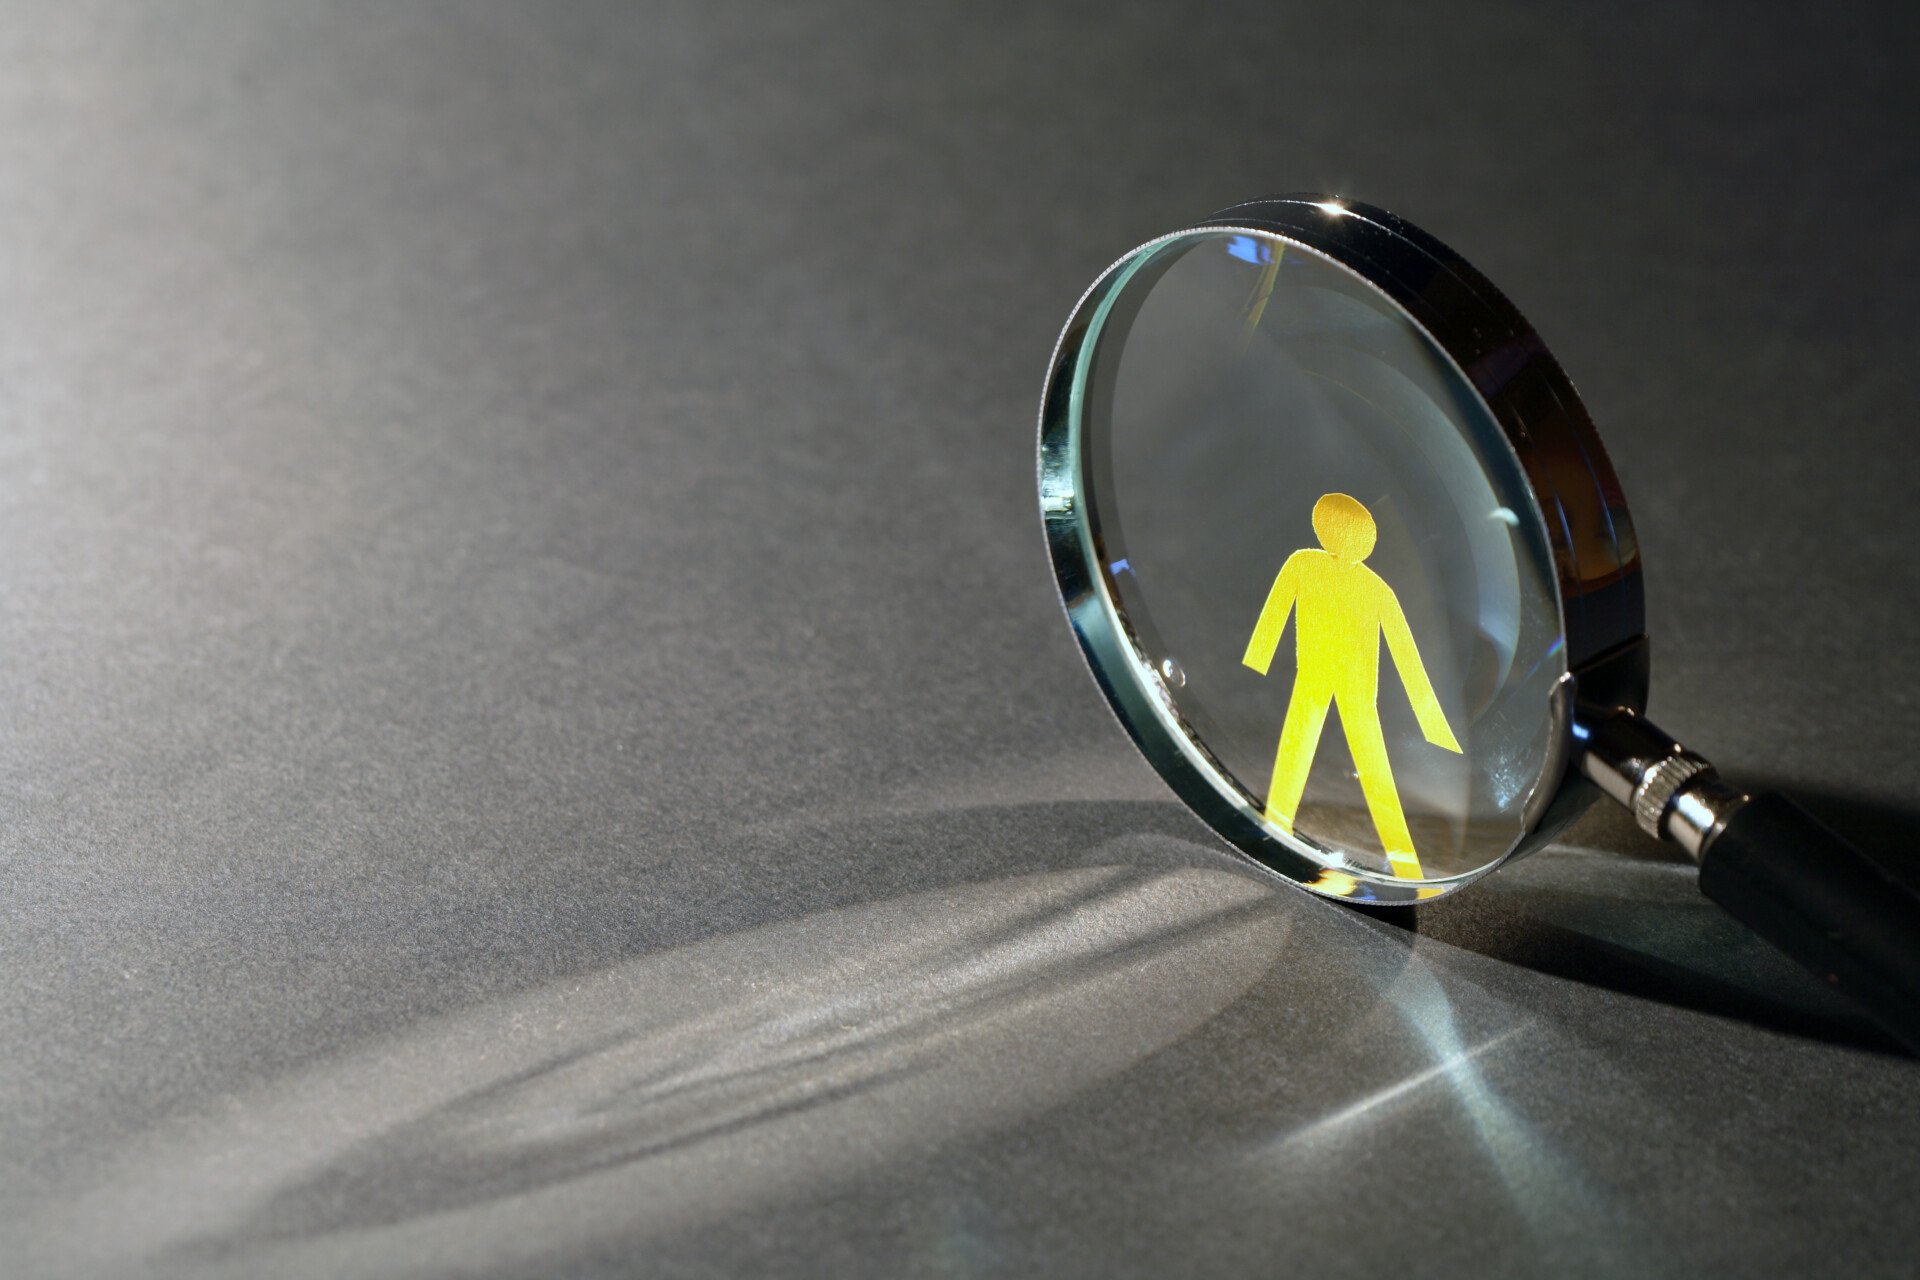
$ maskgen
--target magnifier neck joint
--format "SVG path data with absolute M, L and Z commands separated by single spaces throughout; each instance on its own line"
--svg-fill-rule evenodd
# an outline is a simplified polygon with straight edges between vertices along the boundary
M 1637 824 L 1650 835 L 1679 844 L 1696 862 L 1748 796 L 1725 783 L 1709 761 L 1688 749 L 1636 711 L 1623 707 L 1576 713 L 1576 739 L 1581 746 L 1580 771 L 1612 799 L 1633 811 Z

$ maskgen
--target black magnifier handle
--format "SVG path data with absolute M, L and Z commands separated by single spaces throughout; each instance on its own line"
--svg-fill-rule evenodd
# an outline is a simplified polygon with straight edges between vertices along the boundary
M 1704 759 L 1688 751 L 1633 711 L 1617 710 L 1598 718 L 1579 717 L 1583 773 L 1610 796 L 1631 808 L 1643 830 L 1681 845 L 1699 864 L 1701 890 L 1737 919 L 1851 999 L 1909 1049 L 1920 1055 L 1920 890 L 1829 829 L 1788 798 L 1775 792 L 1750 796 L 1726 784 Z

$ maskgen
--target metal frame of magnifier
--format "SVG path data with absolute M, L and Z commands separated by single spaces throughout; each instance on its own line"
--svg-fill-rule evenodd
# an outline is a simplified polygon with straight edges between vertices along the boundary
M 1138 651 L 1102 578 L 1099 532 L 1079 469 L 1074 381 L 1096 314 L 1120 267 L 1160 244 L 1201 231 L 1241 231 L 1281 238 L 1343 266 L 1383 292 L 1429 335 L 1481 397 L 1524 470 L 1553 552 L 1568 668 L 1553 697 L 1549 758 L 1523 813 L 1524 831 L 1507 854 L 1475 872 L 1422 885 L 1368 877 L 1373 905 L 1404 903 L 1454 890 L 1541 846 L 1602 794 L 1630 808 L 1642 830 L 1680 845 L 1699 865 L 1701 889 L 1735 916 L 1859 1003 L 1910 1049 L 1920 1053 L 1920 889 L 1854 848 L 1779 794 L 1752 796 L 1724 782 L 1710 764 L 1646 720 L 1648 660 L 1639 551 L 1619 482 L 1572 384 L 1522 315 L 1487 279 L 1439 241 L 1384 210 L 1314 193 L 1245 202 L 1136 249 L 1107 270 L 1083 296 L 1055 349 L 1040 415 L 1039 477 L 1043 522 L 1061 599 L 1094 676 L 1129 736 L 1185 803 L 1238 849 L 1297 883 L 1308 886 L 1325 866 L 1261 822 L 1257 806 L 1193 740 L 1170 729 L 1162 716 L 1179 714 Z

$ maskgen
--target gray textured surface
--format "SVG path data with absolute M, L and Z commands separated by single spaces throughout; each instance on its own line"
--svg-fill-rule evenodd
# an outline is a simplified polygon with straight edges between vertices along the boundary
M 1878 12 L 1555 6 L 1140 8 L 236 5 L 6 8 L 0 42 L 0 1231 L 8 1275 L 1462 1273 L 1890 1273 L 1920 1251 L 1920 1073 L 1714 910 L 1616 818 L 1402 927 L 1316 902 L 1243 868 L 1170 802 L 1101 709 L 1057 614 L 1032 512 L 1030 429 L 1046 352 L 1079 289 L 1120 250 L 1232 200 L 1274 189 L 1332 188 L 1400 210 L 1453 243 L 1516 296 L 1582 384 L 1633 500 L 1649 565 L 1658 717 L 1732 770 L 1792 783 L 1857 832 L 1913 838 L 1919 512 L 1913 501 L 1914 30 Z

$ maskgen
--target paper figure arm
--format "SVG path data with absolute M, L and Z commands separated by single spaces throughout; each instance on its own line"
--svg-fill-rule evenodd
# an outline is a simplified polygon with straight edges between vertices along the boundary
M 1243 664 L 1263 675 L 1267 674 L 1296 597 L 1298 585 L 1300 552 L 1296 552 L 1285 563 L 1275 579 L 1243 657 Z
M 1435 694 L 1400 606 L 1391 589 L 1383 592 L 1380 615 L 1387 646 L 1407 692 L 1418 723 L 1428 742 L 1459 754 L 1461 749 L 1448 724 Z

